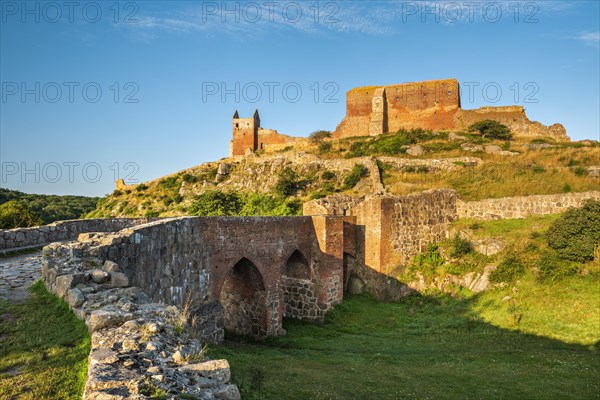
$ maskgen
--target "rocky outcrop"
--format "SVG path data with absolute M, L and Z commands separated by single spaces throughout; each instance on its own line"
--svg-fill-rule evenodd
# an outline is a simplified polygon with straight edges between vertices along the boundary
M 200 399 L 240 400 L 240 394 L 236 386 L 230 383 L 230 370 L 226 360 L 209 360 L 200 341 L 195 333 L 194 322 L 189 320 L 186 309 L 155 303 L 138 287 L 130 286 L 127 277 L 115 262 L 107 261 L 103 264 L 90 267 L 91 260 L 78 259 L 68 252 L 68 248 L 57 243 L 45 247 L 43 253 L 42 276 L 47 289 L 67 301 L 77 316 L 85 321 L 91 334 L 91 346 L 84 400 L 117 399 L 147 399 L 159 394 L 169 399 L 177 399 L 184 395 Z

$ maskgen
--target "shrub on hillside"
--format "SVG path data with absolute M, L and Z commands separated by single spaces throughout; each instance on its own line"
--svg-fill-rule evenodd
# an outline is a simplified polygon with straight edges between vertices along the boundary
M 312 132 L 309 136 L 309 138 L 312 143 L 318 144 L 320 143 L 324 140 L 331 137 L 331 132 L 329 131 L 321 130 L 320 130 Z
M 208 191 L 195 197 L 195 199 L 188 209 L 188 212 L 197 216 L 226 216 L 239 215 L 242 206 L 240 196 L 236 193 L 232 193 L 217 191 Z
M 525 270 L 524 266 L 518 258 L 514 255 L 509 255 L 502 261 L 494 271 L 490 274 L 489 278 L 490 282 L 495 283 L 507 282 L 508 283 L 513 282 L 517 278 L 522 275 Z
M 479 121 L 469 126 L 468 130 L 471 132 L 479 132 L 482 137 L 489 139 L 508 140 L 512 140 L 512 134 L 509 128 L 505 125 L 497 121 L 488 119 L 488 120 Z
M 464 256 L 472 251 L 472 245 L 469 240 L 462 237 L 457 233 L 451 240 L 451 249 L 450 253 L 451 257 L 458 258 Z
M 329 170 L 324 170 L 326 171 L 323 171 L 321 176 L 323 180 L 330 180 L 334 178 L 335 176 L 334 172 L 333 172 Z
M 329 142 L 324 142 L 320 144 L 318 150 L 320 154 L 322 154 L 330 152 L 332 148 L 332 144 Z
M 580 208 L 572 208 L 568 210 L 558 219 L 552 224 L 546 233 L 547 242 L 550 247 L 555 250 L 561 258 L 573 261 L 584 262 L 593 259 L 594 255 L 594 250 L 600 241 L 600 201 L 593 200 L 589 200 Z
M 285 167 L 278 175 L 278 181 L 273 189 L 276 194 L 281 197 L 288 197 L 292 195 L 297 191 L 299 183 L 298 181 L 298 177 L 295 171 L 289 167 Z
M 368 169 L 362 164 L 355 164 L 350 174 L 345 177 L 344 182 L 344 189 L 349 189 L 354 188 L 359 181 L 364 177 L 368 175 Z
M 298 215 L 301 211 L 301 203 L 296 199 L 291 201 L 265 194 L 260 193 L 242 194 L 217 191 L 209 191 L 195 197 L 194 201 L 188 209 L 187 212 L 193 215 L 202 216 L 279 216 Z
M 537 278 L 542 281 L 547 280 L 555 280 L 565 276 L 573 275 L 579 272 L 581 264 L 573 261 L 563 259 L 555 250 L 548 250 L 543 253 L 538 262 L 537 265 L 539 273 Z

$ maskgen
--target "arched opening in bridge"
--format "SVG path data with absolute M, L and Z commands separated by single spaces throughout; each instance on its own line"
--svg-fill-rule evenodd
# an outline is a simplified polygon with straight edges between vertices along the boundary
M 307 260 L 301 252 L 296 249 L 290 256 L 287 261 L 285 267 L 285 275 L 291 278 L 302 279 L 310 279 L 311 275 L 311 272 L 309 264 Z
M 234 334 L 257 337 L 262 337 L 266 335 L 267 331 L 266 326 L 267 322 L 266 311 L 266 293 L 263 279 L 257 267 L 249 259 L 243 258 L 234 265 L 230 271 L 222 287 L 220 294 L 220 301 L 224 308 L 225 330 Z
M 283 307 L 284 317 L 300 319 L 316 319 L 321 316 L 318 304 L 318 295 L 316 285 L 311 279 L 311 271 L 309 263 L 306 258 L 299 250 L 295 250 L 290 256 L 286 262 L 284 269 L 284 275 L 282 280 L 283 286 Z

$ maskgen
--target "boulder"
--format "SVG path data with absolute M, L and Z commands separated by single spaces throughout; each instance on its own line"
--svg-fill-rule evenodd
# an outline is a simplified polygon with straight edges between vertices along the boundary
M 112 261 L 106 260 L 103 266 L 103 270 L 109 272 L 121 272 L 121 270 L 118 264 Z
M 98 284 L 101 284 L 107 282 L 111 277 L 110 273 L 106 271 L 98 269 L 95 269 L 91 271 L 91 277 L 92 281 Z
M 475 152 L 480 152 L 484 150 L 482 145 L 475 145 L 468 143 L 464 143 L 460 146 L 464 151 Z
M 456 134 L 453 132 L 451 132 L 448 136 L 448 140 L 451 141 L 464 141 L 468 139 L 467 137 L 460 135 Z
M 119 312 L 115 311 L 99 310 L 95 310 L 90 313 L 88 324 L 90 332 L 92 333 L 101 329 L 123 324 L 125 322 L 133 318 L 132 314 Z
M 129 282 L 129 278 L 124 273 L 118 272 L 111 272 L 110 275 L 110 285 L 113 287 L 128 287 L 130 283 Z
M 85 297 L 83 293 L 80 289 L 76 288 L 68 290 L 67 295 L 67 301 L 70 306 L 74 308 L 77 308 L 81 306 L 85 301 Z
M 218 399 L 223 400 L 240 400 L 241 396 L 237 386 L 230 384 L 226 384 L 228 385 L 223 385 L 213 391 L 214 396 Z
M 68 291 L 73 288 L 78 284 L 85 283 L 85 274 L 81 273 L 74 273 L 76 274 L 61 275 L 56 278 L 56 294 L 61 298 L 66 298 Z
M 407 154 L 414 156 L 420 156 L 424 154 L 425 153 L 425 149 L 420 145 L 417 144 L 408 148 L 406 151 Z

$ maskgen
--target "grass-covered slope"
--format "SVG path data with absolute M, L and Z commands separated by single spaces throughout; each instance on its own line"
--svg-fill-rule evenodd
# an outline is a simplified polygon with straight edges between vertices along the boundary
M 66 303 L 47 292 L 40 280 L 31 287 L 31 297 L 23 303 L 13 304 L 0 300 L 0 399 L 80 399 L 84 388 L 87 370 L 87 359 L 90 349 L 90 338 L 84 322 L 77 319 Z

